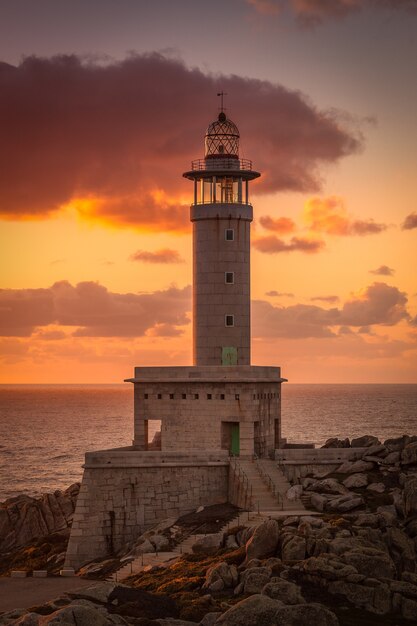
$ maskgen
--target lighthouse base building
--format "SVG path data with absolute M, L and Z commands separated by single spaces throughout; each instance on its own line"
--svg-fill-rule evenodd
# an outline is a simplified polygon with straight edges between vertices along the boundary
M 144 530 L 167 518 L 176 518 L 201 506 L 229 502 L 240 506 L 251 507 L 236 478 L 232 459 L 274 458 L 276 450 L 282 447 L 281 431 L 281 376 L 279 367 L 252 366 L 250 359 L 250 227 L 253 211 L 249 199 L 249 182 L 259 177 L 251 162 L 238 157 L 239 135 L 237 127 L 222 112 L 208 128 L 205 138 L 205 158 L 192 162 L 192 169 L 183 175 L 194 183 L 194 198 L 190 217 L 193 224 L 193 331 L 194 365 L 189 367 L 136 367 L 133 378 L 127 380 L 134 385 L 134 439 L 131 447 L 86 453 L 83 478 L 75 513 L 64 567 L 76 569 L 92 560 L 110 555 L 138 537 Z

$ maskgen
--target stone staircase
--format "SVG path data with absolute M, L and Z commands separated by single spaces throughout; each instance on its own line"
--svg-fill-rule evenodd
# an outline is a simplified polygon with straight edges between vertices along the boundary
M 239 459 L 238 463 L 245 474 L 248 480 L 252 496 L 252 510 L 274 517 L 284 515 L 288 515 L 301 514 L 305 513 L 305 508 L 301 500 L 288 500 L 286 493 L 291 486 L 283 473 L 279 468 L 276 462 L 268 459 L 246 460 Z

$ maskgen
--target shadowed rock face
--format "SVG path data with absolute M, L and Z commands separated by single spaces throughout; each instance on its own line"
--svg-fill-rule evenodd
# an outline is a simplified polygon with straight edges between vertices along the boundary
M 80 485 L 76 482 L 64 491 L 56 491 L 51 494 L 45 494 L 38 498 L 34 498 L 27 496 L 20 496 L 9 499 L 0 504 L 0 553 L 24 546 L 34 539 L 38 539 L 69 527 L 71 524 Z

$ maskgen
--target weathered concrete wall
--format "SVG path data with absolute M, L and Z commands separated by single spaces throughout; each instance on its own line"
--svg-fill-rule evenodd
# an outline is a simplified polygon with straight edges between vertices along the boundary
M 132 541 L 145 529 L 168 517 L 176 517 L 191 511 L 200 506 L 228 502 L 228 459 L 221 455 L 199 459 L 195 456 L 177 455 L 162 457 L 156 453 L 142 453 L 130 449 L 87 453 L 84 474 L 79 494 L 64 566 L 78 568 L 83 564 L 100 557 L 109 555 L 121 548 L 123 544 Z

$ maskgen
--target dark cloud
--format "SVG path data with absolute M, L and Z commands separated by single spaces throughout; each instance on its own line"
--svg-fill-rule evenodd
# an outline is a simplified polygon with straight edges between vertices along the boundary
M 272 297 L 288 297 L 292 298 L 294 297 L 294 293 L 279 292 L 275 290 L 272 290 L 265 293 L 265 295 Z
M 253 241 L 253 247 L 257 249 L 258 251 L 269 254 L 274 254 L 284 252 L 300 251 L 305 253 L 312 254 L 319 252 L 325 247 L 325 243 L 320 240 L 315 240 L 298 237 L 292 237 L 290 241 L 286 242 L 278 238 L 274 235 L 271 236 L 259 237 Z
M 312 191 L 320 188 L 320 167 L 360 150 L 363 140 L 355 130 L 346 127 L 343 114 L 319 110 L 300 93 L 266 81 L 235 76 L 208 75 L 197 69 L 189 69 L 181 62 L 156 54 L 132 55 L 124 60 L 105 65 L 73 56 L 61 56 L 48 59 L 28 57 L 17 67 L 0 63 L 0 111 L 2 146 L 0 154 L 0 214 L 7 219 L 41 218 L 72 202 L 82 216 L 114 223 L 151 229 L 183 230 L 188 228 L 188 206 L 178 199 L 191 194 L 190 184 L 180 174 L 190 167 L 190 160 L 203 156 L 203 137 L 206 126 L 216 114 L 215 94 L 220 85 L 230 94 L 229 109 L 244 138 L 246 153 L 264 175 L 255 186 L 258 193 L 280 190 Z
M 416 228 L 417 228 L 417 213 L 413 212 L 406 217 L 402 225 L 402 229 L 405 230 L 410 230 Z
M 273 218 L 269 216 L 261 216 L 259 219 L 261 226 L 266 229 L 282 234 L 286 234 L 294 232 L 296 228 L 295 222 L 291 218 L 283 217 L 277 218 Z
M 394 275 L 395 271 L 395 270 L 391 268 L 386 265 L 382 265 L 377 268 L 373 270 L 371 270 L 368 272 L 377 275 L 386 276 L 390 276 Z
M 263 15 L 279 15 L 282 11 L 287 10 L 293 13 L 299 23 L 306 26 L 316 25 L 330 19 L 341 19 L 353 13 L 358 12 L 364 9 L 394 10 L 405 11 L 414 14 L 417 10 L 417 5 L 416 0 L 247 0 L 248 4 L 255 8 L 257 12 Z
M 139 250 L 134 253 L 130 256 L 130 260 L 133 261 L 149 263 L 156 264 L 168 264 L 183 263 L 184 261 L 181 257 L 178 251 L 170 249 L 161 249 L 154 252 L 151 251 Z
M 122 294 L 110 292 L 103 286 L 94 282 L 81 282 L 74 286 L 66 281 L 59 281 L 47 289 L 10 289 L 0 290 L 0 333 L 4 336 L 28 336 L 38 327 L 44 327 L 52 324 L 77 327 L 72 336 L 99 337 L 130 337 L 141 336 L 154 329 L 159 336 L 177 334 L 177 327 L 189 324 L 186 312 L 190 309 L 191 291 L 190 287 L 179 289 L 173 286 L 168 289 L 145 294 Z
M 339 297 L 335 295 L 330 295 L 326 296 L 315 296 L 310 298 L 311 301 L 318 301 L 330 303 L 335 303 L 339 301 Z
M 339 332 L 346 335 L 348 327 L 358 327 L 360 333 L 369 333 L 372 325 L 392 326 L 403 320 L 409 320 L 410 316 L 406 309 L 407 299 L 406 295 L 395 287 L 390 286 L 384 283 L 375 283 L 365 289 L 362 294 L 344 303 L 342 307 L 338 308 L 325 309 L 315 305 L 296 304 L 288 307 L 274 306 L 268 302 L 260 300 L 253 301 L 253 337 L 317 338 L 337 336 L 336 327 L 340 327 Z

